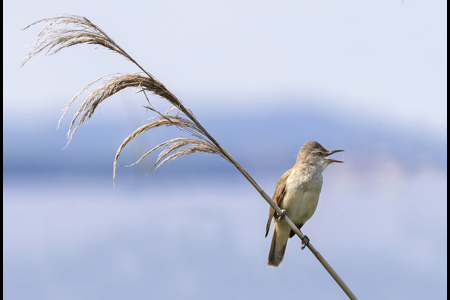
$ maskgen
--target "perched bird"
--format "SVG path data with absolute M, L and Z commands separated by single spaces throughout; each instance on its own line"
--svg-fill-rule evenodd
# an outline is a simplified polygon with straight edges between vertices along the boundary
M 325 158 L 332 154 L 344 151 L 340 150 L 330 151 L 326 149 L 316 141 L 309 141 L 302 146 L 297 158 L 296 164 L 281 177 L 277 185 L 273 196 L 273 200 L 283 211 L 282 216 L 278 219 L 275 218 L 275 210 L 270 206 L 269 216 L 266 228 L 266 238 L 269 231 L 272 219 L 274 218 L 274 224 L 273 235 L 268 258 L 268 266 L 277 267 L 283 260 L 288 239 L 295 235 L 289 226 L 282 218 L 287 215 L 296 226 L 300 229 L 312 216 L 316 210 L 323 182 L 322 172 L 332 163 L 343 163 L 343 161 Z M 309 239 L 305 235 L 305 239 L 302 244 L 302 249 L 306 246 Z

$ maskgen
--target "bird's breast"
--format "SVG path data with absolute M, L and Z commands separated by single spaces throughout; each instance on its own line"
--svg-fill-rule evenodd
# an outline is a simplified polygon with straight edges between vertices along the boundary
M 304 223 L 312 217 L 317 207 L 322 185 L 322 178 L 308 178 L 300 176 L 293 176 L 286 181 L 286 194 L 281 204 L 281 208 L 285 209 L 289 218 L 296 224 Z

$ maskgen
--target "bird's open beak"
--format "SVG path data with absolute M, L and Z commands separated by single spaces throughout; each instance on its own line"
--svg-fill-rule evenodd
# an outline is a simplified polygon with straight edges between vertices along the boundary
M 331 163 L 344 163 L 344 161 L 342 161 L 331 159 L 326 159 Z M 325 156 L 328 156 L 338 152 L 342 152 L 345 150 L 332 150 L 334 151 L 330 151 L 330 153 Z

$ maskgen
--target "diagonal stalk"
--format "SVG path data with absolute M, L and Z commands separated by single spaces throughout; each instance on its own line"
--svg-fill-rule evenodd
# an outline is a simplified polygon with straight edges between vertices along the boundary
M 191 119 L 198 126 L 203 130 L 205 135 L 213 142 L 228 159 L 256 189 L 272 208 L 274 208 L 277 214 L 281 215 L 282 211 L 278 206 L 271 198 L 256 182 L 240 164 L 232 158 L 230 154 L 221 147 L 218 143 L 201 125 L 196 119 L 193 119 L 188 115 Z M 356 297 L 350 289 L 331 266 L 319 252 L 313 246 L 310 242 L 306 245 L 310 250 L 329 273 L 337 283 L 347 295 L 351 300 L 357 299 Z M 303 240 L 304 236 L 303 234 L 295 225 L 289 218 L 286 214 L 283 219 L 291 228 L 294 232 L 298 236 Z
M 282 211 L 278 206 L 271 198 L 256 182 L 240 164 L 224 149 L 220 145 L 207 131 L 197 120 L 190 112 L 189 110 L 185 109 L 185 113 L 196 125 L 205 136 L 220 149 L 220 150 L 228 159 L 241 173 L 255 188 L 261 195 L 271 207 L 273 207 L 278 215 L 281 215 Z M 329 273 L 350 299 L 354 300 L 357 299 L 356 297 L 350 289 L 331 266 L 319 252 L 313 246 L 310 242 L 306 245 L 310 250 Z M 299 237 L 303 240 L 304 235 L 286 215 L 283 219 Z M 136 63 L 137 66 L 145 73 L 150 76 L 141 66 Z
M 218 142 L 207 132 L 194 116 L 192 112 L 184 106 L 182 102 L 177 99 L 175 95 L 170 92 L 162 83 L 158 81 L 142 67 L 127 53 L 120 47 L 104 32 L 84 17 L 70 15 L 62 18 L 74 18 L 74 20 L 68 20 L 66 23 L 74 22 L 78 20 L 83 20 L 87 22 L 81 24 L 95 30 L 89 31 L 87 40 L 78 40 L 72 41 L 72 44 L 64 44 L 65 40 L 54 40 L 47 38 L 40 42 L 34 52 L 31 52 L 29 56 L 22 62 L 23 66 L 30 58 L 49 46 L 49 50 L 59 44 L 63 45 L 54 52 L 58 52 L 60 49 L 81 43 L 85 43 L 98 44 L 125 56 L 129 60 L 133 63 L 149 77 L 154 85 L 151 90 L 156 94 L 161 96 L 166 99 L 174 105 L 194 123 L 197 128 L 199 133 L 203 134 L 216 147 L 219 152 L 213 152 L 221 155 L 234 165 L 242 174 L 255 188 L 274 210 L 279 215 L 283 214 L 281 210 L 271 198 L 256 182 L 238 162 L 234 160 L 228 152 L 220 146 Z M 348 287 L 318 251 L 313 247 L 311 243 L 308 243 L 307 246 L 347 295 L 351 299 L 357 299 Z M 286 215 L 283 219 L 298 236 L 303 240 L 305 236 Z M 24 29 L 39 22 L 51 20 L 52 19 L 44 19 L 28 26 Z M 54 31 L 52 38 L 58 37 L 58 31 Z M 121 149 L 120 147 L 116 157 L 115 164 Z M 155 92 L 155 86 L 162 91 Z M 89 119 L 95 107 L 90 111 Z M 68 103 L 70 105 L 77 96 Z M 97 30 L 101 35 L 95 35 Z M 120 146 L 125 146 L 128 140 Z M 84 31 L 80 30 L 75 36 Z M 81 122 L 83 122 L 85 117 L 82 117 Z M 68 38 L 74 38 L 73 35 Z M 45 33 L 45 29 L 41 33 Z M 174 122 L 172 125 L 176 125 Z

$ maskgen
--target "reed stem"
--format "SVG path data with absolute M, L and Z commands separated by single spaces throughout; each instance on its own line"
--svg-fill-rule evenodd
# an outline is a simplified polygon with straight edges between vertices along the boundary
M 248 173 L 208 132 L 199 122 L 190 110 L 185 107 L 168 89 L 141 66 L 126 52 L 119 46 L 103 31 L 84 17 L 73 15 L 64 15 L 57 17 L 40 20 L 24 28 L 25 29 L 40 22 L 51 22 L 38 35 L 32 51 L 22 62 L 22 66 L 32 57 L 45 49 L 49 51 L 55 49 L 54 53 L 64 48 L 83 43 L 100 45 L 125 57 L 139 68 L 147 77 L 136 74 L 118 76 L 109 81 L 93 92 L 80 107 L 72 121 L 71 128 L 77 118 L 81 113 L 80 120 L 70 136 L 71 137 L 81 123 L 90 118 L 95 110 L 101 102 L 115 93 L 127 87 L 138 87 L 143 91 L 147 90 L 168 100 L 171 104 L 179 109 L 189 120 L 177 115 L 169 115 L 169 110 L 165 115 L 152 108 L 148 107 L 160 115 L 158 120 L 140 127 L 123 142 L 116 154 L 114 165 L 113 179 L 115 176 L 115 170 L 118 157 L 123 147 L 138 135 L 147 130 L 163 125 L 168 126 L 172 125 L 189 132 L 198 139 L 189 139 L 177 138 L 158 145 L 155 149 L 169 145 L 169 150 L 163 151 L 164 155 L 159 157 L 158 161 L 166 157 L 160 165 L 169 160 L 184 155 L 197 152 L 202 152 L 219 154 L 233 164 L 254 187 L 275 211 L 280 216 L 282 212 L 279 207 Z M 312 244 L 308 242 L 307 246 L 347 295 L 351 299 L 357 299 L 349 288 Z M 286 215 L 283 219 L 303 241 L 304 235 Z M 188 144 L 194 145 L 186 151 L 180 150 L 174 154 L 170 153 Z M 85 88 L 70 101 L 65 111 L 77 97 L 99 79 L 98 79 Z M 59 25 L 66 25 L 61 29 L 52 29 Z M 79 29 L 70 28 L 69 24 Z M 141 158 L 138 162 L 147 155 L 150 151 Z

